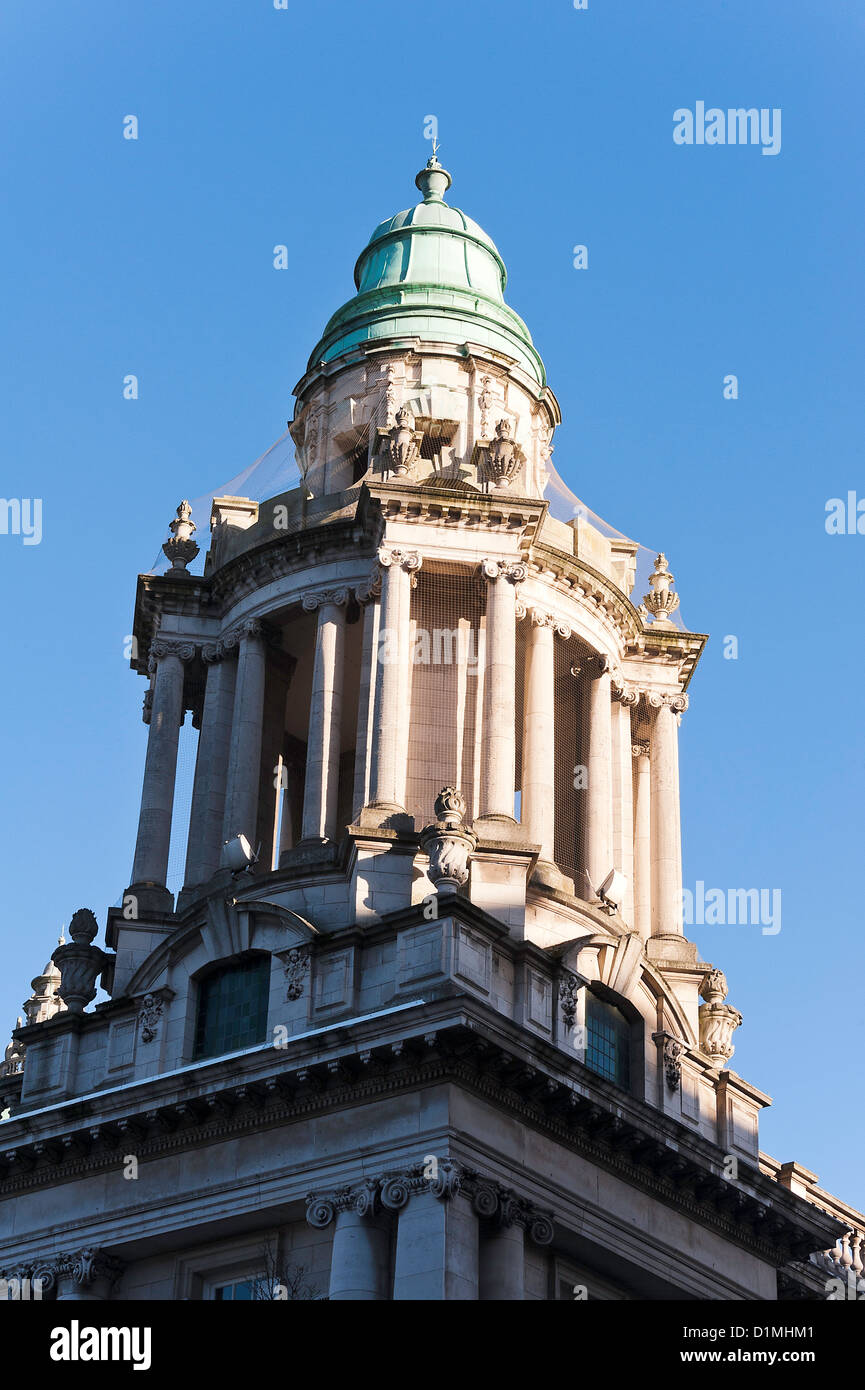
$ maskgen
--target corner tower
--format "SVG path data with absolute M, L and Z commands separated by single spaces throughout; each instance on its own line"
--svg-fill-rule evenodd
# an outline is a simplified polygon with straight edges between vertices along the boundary
M 100 1295 L 187 1297 L 260 1276 L 252 1234 L 267 1227 L 334 1299 L 571 1297 L 575 1281 L 597 1298 L 776 1298 L 776 1270 L 833 1242 L 837 1223 L 760 1170 L 757 1117 L 769 1098 L 727 1067 L 741 1016 L 726 1000 L 726 978 L 683 935 L 677 731 L 705 637 L 685 630 L 665 555 L 642 572 L 640 547 L 591 516 L 555 474 L 550 457 L 560 412 L 527 326 L 505 302 L 506 270 L 492 239 L 445 199 L 452 179 L 434 157 L 416 178 L 422 201 L 379 224 L 355 265 L 356 295 L 331 317 L 298 385 L 292 426 L 301 484 L 261 497 L 214 497 L 203 574 L 190 572 L 199 552 L 193 508 L 182 502 L 164 548 L 172 568 L 138 577 L 133 668 L 146 679 L 147 753 L 131 885 L 108 919 L 106 952 L 95 946 L 96 920 L 80 909 L 58 960 L 66 1011 L 15 1032 L 26 1051 L 4 1143 L 63 1164 L 81 1139 L 87 1162 L 63 1179 L 75 1195 L 75 1231 L 46 1229 L 26 1168 L 13 1253 L 23 1268 L 51 1266 L 64 1290 L 79 1268 L 66 1246 L 102 1251 Z M 167 886 L 179 729 L 188 711 L 199 737 L 183 887 L 176 900 Z M 112 1146 L 127 1131 L 138 1137 L 150 1179 L 132 1231 Z M 87 1013 L 99 972 L 111 1000 Z

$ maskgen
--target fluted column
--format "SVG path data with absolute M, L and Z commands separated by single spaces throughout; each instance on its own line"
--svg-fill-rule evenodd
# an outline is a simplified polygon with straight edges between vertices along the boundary
M 612 754 L 611 676 L 607 657 L 592 659 L 589 674 L 589 697 L 585 843 L 588 875 L 595 893 L 613 868 Z
M 304 596 L 302 605 L 306 611 L 318 610 L 318 616 L 309 718 L 302 827 L 302 840 L 332 840 L 336 837 L 342 721 L 342 698 L 344 679 L 345 608 L 349 591 L 343 588 Z
M 256 620 L 248 620 L 239 630 L 240 639 L 223 826 L 223 840 L 230 839 L 239 833 L 245 834 L 253 845 L 256 837 L 266 659 L 262 624 Z
M 649 747 L 648 742 L 633 742 L 632 747 L 634 786 L 634 817 L 633 824 L 634 846 L 634 927 L 645 941 L 650 935 L 652 927 L 651 905 L 652 901 L 651 886 L 652 871 L 651 858 L 651 804 Z
M 185 887 L 191 888 L 208 881 L 218 868 L 225 808 L 225 793 L 231 737 L 236 671 L 236 659 L 218 643 L 204 648 L 202 654 L 207 670 L 204 706 L 197 753 L 186 860 Z
M 647 700 L 654 713 L 651 732 L 650 760 L 651 794 L 652 936 L 682 936 L 682 906 L 681 897 L 682 879 L 679 796 L 678 791 L 678 740 L 677 715 L 687 708 L 687 696 L 651 693 Z
M 419 554 L 382 546 L 377 555 L 382 572 L 374 715 L 370 801 L 371 816 L 361 818 L 379 822 L 395 815 L 407 815 L 403 804 L 408 748 L 407 705 L 410 699 L 411 659 L 409 626 L 412 578 L 423 562 Z
M 184 661 L 194 656 L 194 646 L 186 643 L 174 643 L 157 638 L 151 644 L 150 655 L 156 665 L 137 839 L 132 875 L 132 887 L 165 888 L 168 864 L 179 733 L 183 715 Z
M 521 562 L 510 564 L 488 559 L 482 562 L 481 573 L 487 584 L 484 703 L 480 784 L 480 818 L 499 823 L 503 829 L 514 826 L 515 754 L 516 584 L 527 579 L 527 566 Z

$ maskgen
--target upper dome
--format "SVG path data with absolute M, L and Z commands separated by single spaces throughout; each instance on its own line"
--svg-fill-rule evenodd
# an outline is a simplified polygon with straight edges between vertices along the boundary
M 442 200 L 452 180 L 433 155 L 416 179 L 424 201 L 387 219 L 376 228 L 357 261 L 354 274 L 358 294 L 333 315 L 309 360 L 310 369 L 371 341 L 417 339 L 488 347 L 515 359 L 541 386 L 546 382 L 544 368 L 524 321 L 503 301 L 508 272 L 492 240 L 471 218 Z

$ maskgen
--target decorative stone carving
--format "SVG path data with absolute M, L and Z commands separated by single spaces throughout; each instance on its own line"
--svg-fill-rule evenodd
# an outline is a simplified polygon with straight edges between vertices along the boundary
M 558 997 L 563 1020 L 567 1029 L 572 1030 L 575 1024 L 578 1002 L 579 991 L 584 983 L 576 973 L 565 969 L 560 978 L 558 988 Z
M 404 551 L 400 549 L 381 545 L 377 553 L 378 564 L 386 569 L 396 564 L 412 574 L 419 570 L 422 566 L 422 558 L 417 551 Z
M 463 822 L 467 804 L 461 793 L 453 787 L 444 787 L 437 798 L 434 807 L 437 819 L 421 831 L 419 839 L 421 850 L 429 856 L 429 878 L 439 893 L 455 892 L 467 882 L 469 876 L 468 865 L 470 857 L 477 846 L 477 835 Z
M 387 432 L 388 446 L 389 471 L 397 477 L 406 476 L 411 472 L 419 457 L 423 436 L 422 432 L 414 430 L 414 419 L 408 407 L 403 405 L 396 413 L 393 425 Z
M 667 1087 L 674 1092 L 678 1089 L 681 1081 L 682 1057 L 685 1050 L 684 1045 L 677 1039 L 667 1033 L 661 1032 L 653 1034 L 653 1041 L 662 1044 L 661 1053 Z
M 71 943 L 59 946 L 54 953 L 54 961 L 61 975 L 58 993 L 71 1013 L 81 1013 L 96 995 L 96 979 L 104 967 L 107 958 L 101 949 L 90 944 L 97 934 L 98 926 L 92 910 L 81 908 L 73 916 L 69 930 Z
M 175 656 L 184 663 L 193 659 L 196 654 L 196 647 L 194 643 L 178 638 L 174 639 L 160 636 L 153 639 L 150 645 L 150 657 L 158 662 L 162 657 Z
M 649 757 L 650 746 L 648 740 L 635 740 L 632 744 L 631 750 L 633 758 Z
M 728 991 L 727 981 L 724 972 L 717 968 L 712 968 L 704 975 L 699 987 L 699 994 L 706 1002 L 711 1004 L 723 1002 L 727 995 Z
M 630 708 L 636 707 L 639 702 L 641 694 L 640 689 L 626 681 L 621 671 L 614 670 L 611 677 L 611 691 L 612 699 Z
M 514 584 L 525 582 L 528 577 L 528 565 L 523 562 L 504 563 L 490 558 L 485 558 L 481 563 L 480 570 L 482 577 L 488 581 L 495 582 L 502 577 Z
M 478 397 L 478 403 L 480 411 L 479 430 L 481 439 L 487 439 L 489 434 L 489 414 L 494 402 L 494 395 L 492 389 L 492 379 L 488 374 L 481 379 L 481 390 Z
M 687 694 L 678 692 L 672 693 L 649 690 L 643 692 L 646 703 L 653 709 L 659 709 L 664 706 L 672 709 L 674 713 L 681 714 L 689 708 L 689 698 Z
M 521 451 L 512 438 L 512 422 L 505 417 L 497 421 L 495 437 L 486 449 L 483 464 L 483 479 L 499 490 L 507 489 L 521 468 L 523 460 Z
M 142 712 L 142 721 L 148 726 L 151 721 L 154 691 L 152 685 L 144 692 Z
M 76 1252 L 57 1256 L 53 1263 L 53 1267 L 57 1280 L 72 1284 L 80 1288 L 91 1288 L 95 1285 L 102 1284 L 105 1295 L 115 1289 L 124 1269 L 123 1263 L 110 1254 L 96 1247 L 86 1247 Z
M 344 606 L 351 596 L 349 590 L 345 585 L 331 589 L 314 591 L 304 594 L 301 601 L 304 611 L 309 612 L 315 611 L 320 607 L 326 605 Z
M 152 993 L 148 993 L 143 996 L 138 1016 L 138 1025 L 141 1031 L 142 1042 L 148 1044 L 156 1039 L 158 1028 L 158 1024 L 163 1012 L 163 1001 L 159 996 Z
M 666 556 L 660 552 L 656 559 L 653 574 L 649 577 L 650 592 L 643 597 L 643 604 L 640 609 L 641 614 L 646 612 L 652 616 L 656 625 L 664 627 L 672 627 L 671 616 L 679 606 L 679 595 L 672 592 L 671 586 L 674 582 L 674 577 L 668 569 Z
M 283 956 L 284 968 L 286 980 L 286 1001 L 291 1002 L 298 1000 L 302 995 L 304 990 L 306 977 L 310 969 L 310 960 L 311 954 L 309 946 L 299 946 L 290 948 Z
M 14 1075 L 23 1070 L 26 1051 L 23 1043 L 19 1042 L 13 1038 L 6 1047 L 3 1062 L 0 1068 L 0 1074 L 7 1076 Z M 16 1028 L 20 1028 L 22 1024 L 22 1019 L 19 1015 L 16 1021 Z
M 387 369 L 387 377 L 384 396 L 385 404 L 385 426 L 390 431 L 394 427 L 397 407 L 397 389 L 395 383 L 395 372 L 394 367 L 391 363 Z
M 176 518 L 170 523 L 169 528 L 172 533 L 171 539 L 165 542 L 161 548 L 169 560 L 175 573 L 186 573 L 186 566 L 199 554 L 199 546 L 191 537 L 197 528 L 191 517 L 191 508 L 188 500 L 183 500 L 176 509 Z
M 729 1061 L 735 1050 L 732 1040 L 732 1034 L 743 1022 L 741 1013 L 732 1006 L 721 1003 L 707 1003 L 699 1008 L 700 1048 L 703 1053 L 714 1061 L 717 1066 L 722 1067 Z

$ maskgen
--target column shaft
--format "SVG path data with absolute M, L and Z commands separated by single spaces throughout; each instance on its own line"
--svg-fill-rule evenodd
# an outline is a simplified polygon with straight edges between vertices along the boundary
M 363 631 L 357 726 L 353 802 L 353 813 L 356 818 L 370 797 L 372 734 L 376 694 L 376 682 L 379 671 L 377 658 L 380 609 L 378 600 L 372 599 L 363 606 Z
M 482 1238 L 480 1244 L 479 1299 L 487 1301 L 522 1301 L 525 1297 L 525 1231 L 521 1225 L 515 1223 Z
M 383 557 L 379 628 L 375 654 L 376 663 L 370 790 L 370 806 L 385 812 L 406 813 L 402 802 L 406 773 L 410 684 L 409 616 L 410 612 L 411 576 L 399 553 Z M 420 562 L 416 556 L 411 556 L 412 568 L 418 568 Z
M 390 1234 L 388 1221 L 381 1216 L 362 1215 L 354 1210 L 344 1210 L 337 1213 L 335 1224 L 329 1292 L 330 1301 L 381 1301 L 389 1298 L 389 1270 Z
M 492 564 L 485 562 L 484 571 L 487 582 L 483 746 L 481 767 L 480 816 L 514 823 L 515 765 L 515 677 L 516 599 L 514 583 L 507 577 L 503 566 L 495 566 L 497 577 L 492 577 Z
M 596 892 L 613 867 L 612 774 L 612 742 L 611 677 L 607 670 L 590 681 L 586 804 L 586 833 L 587 869 L 592 887 Z
M 650 936 L 652 927 L 651 906 L 652 901 L 651 884 L 651 813 L 650 768 L 648 752 L 639 745 L 633 745 L 634 776 L 634 926 L 644 940 Z
M 420 1192 L 413 1195 L 398 1216 L 393 1298 L 397 1301 L 477 1300 L 478 1295 L 478 1220 L 467 1199 L 460 1195 L 446 1201 L 428 1192 Z
M 335 603 L 323 603 L 319 608 L 310 709 L 302 829 L 303 840 L 333 839 L 337 832 L 337 814 L 340 760 L 342 701 L 344 668 L 345 608 Z
M 179 733 L 183 712 L 183 665 L 179 656 L 172 652 L 157 657 L 157 670 L 151 712 L 136 848 L 132 873 L 132 883 L 165 886 L 168 864 Z
M 633 762 L 630 706 L 618 699 L 612 706 L 613 804 L 613 855 L 615 867 L 624 875 L 626 886 L 620 913 L 624 921 L 631 927 L 634 923 L 634 848 L 633 825 Z
M 682 935 L 681 861 L 678 792 L 678 742 L 677 715 L 667 697 L 656 710 L 652 728 L 650 761 L 651 775 L 652 936 Z
M 552 863 L 554 859 L 555 727 L 554 634 L 552 625 L 538 621 L 532 613 L 527 639 L 524 693 L 523 749 L 521 819 L 529 839 L 541 846 L 540 859 Z
M 223 840 L 227 840 L 242 832 L 255 847 L 265 679 L 265 650 L 263 637 L 256 623 L 242 637 L 239 650 L 223 828 Z
M 230 746 L 235 684 L 236 664 L 232 657 L 210 660 L 208 665 L 203 715 L 197 753 L 186 860 L 185 885 L 191 887 L 206 882 L 218 869 L 225 806 L 225 792 Z

